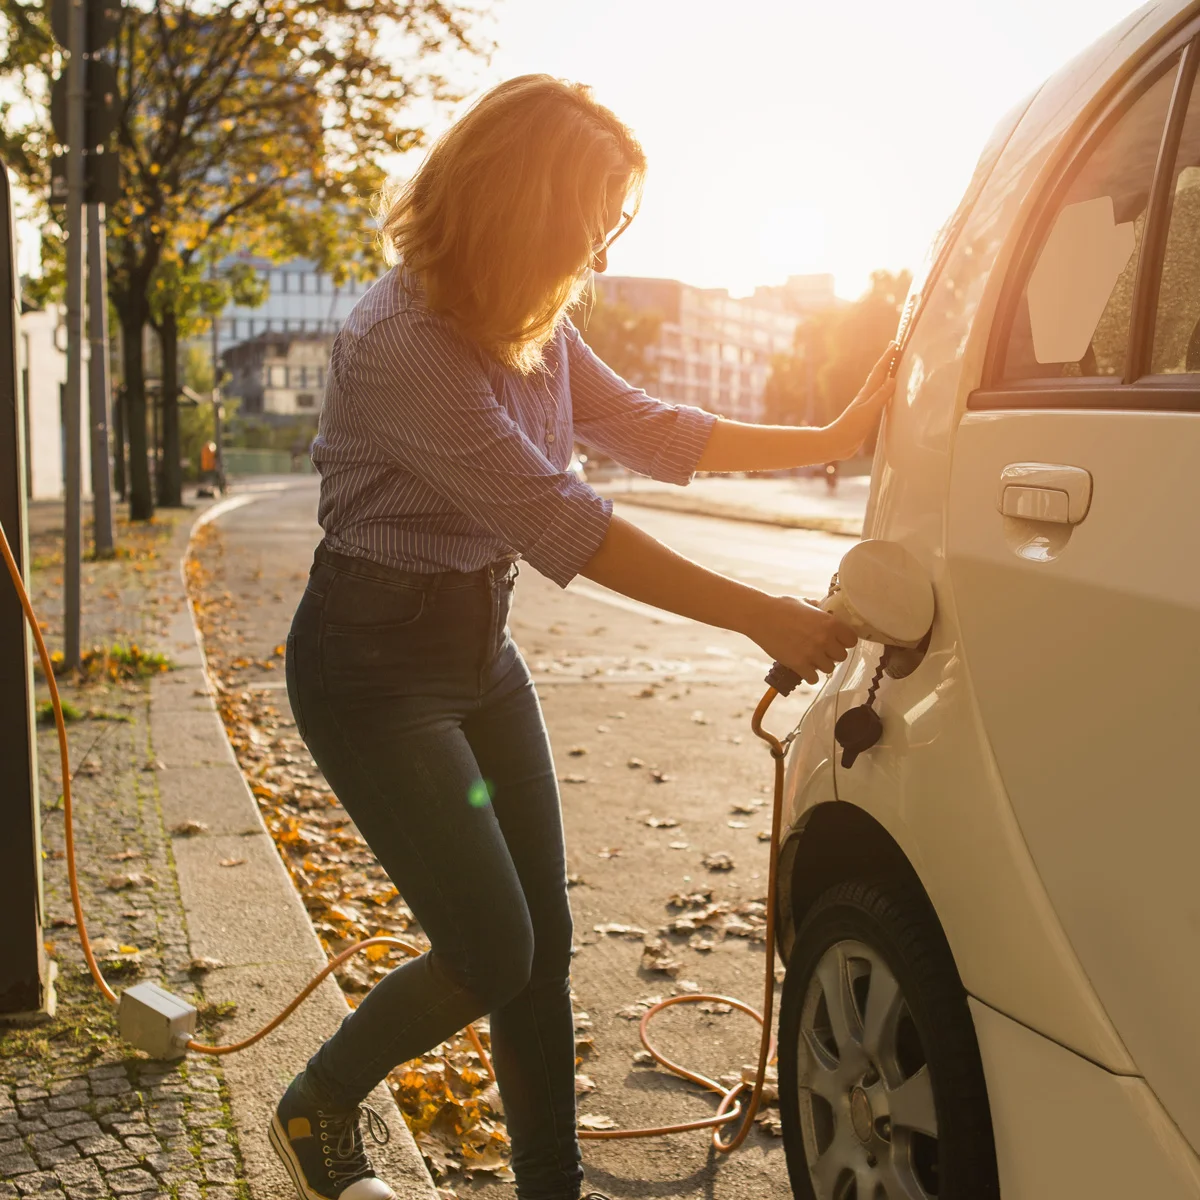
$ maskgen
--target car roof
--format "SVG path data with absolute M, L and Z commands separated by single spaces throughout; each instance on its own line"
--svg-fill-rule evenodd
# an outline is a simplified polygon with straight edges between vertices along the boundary
M 1122 78 L 1136 67 L 1145 54 L 1200 13 L 1200 0 L 1160 0 L 1137 9 L 1056 71 L 1036 92 L 1012 135 L 1003 157 L 1023 162 L 1053 150 L 1063 136 L 1091 117 Z
M 936 236 L 920 270 L 914 275 L 913 288 L 900 320 L 897 338 L 903 347 L 938 284 L 941 270 L 967 224 L 1004 236 L 1048 159 L 1063 140 L 1088 121 L 1124 75 L 1135 68 L 1143 56 L 1200 13 L 1200 0 L 1163 0 L 1143 5 L 1062 66 L 1033 93 L 1003 116 L 985 145 L 963 200 Z M 965 273 L 975 275 L 990 268 L 997 247 L 993 244 L 970 263 Z M 959 282 L 964 277 L 960 263 Z

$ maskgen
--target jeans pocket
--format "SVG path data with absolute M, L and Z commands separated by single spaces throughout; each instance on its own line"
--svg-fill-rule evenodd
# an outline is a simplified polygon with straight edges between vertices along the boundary
M 306 728 L 300 703 L 296 666 L 295 633 L 289 631 L 286 641 L 285 654 L 285 676 L 288 698 L 295 722 L 298 735 L 304 740 Z
M 426 588 L 407 584 L 387 582 L 339 571 L 331 582 L 323 607 L 323 620 L 326 631 L 385 634 L 389 630 L 400 629 L 418 622 L 426 606 Z

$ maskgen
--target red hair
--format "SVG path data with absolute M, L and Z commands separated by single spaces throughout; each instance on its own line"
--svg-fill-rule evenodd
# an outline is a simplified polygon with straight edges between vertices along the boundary
M 422 280 L 430 307 L 448 317 L 499 361 L 524 372 L 534 369 L 562 314 L 578 294 L 596 247 L 613 215 L 606 211 L 610 192 L 638 193 L 645 173 L 645 155 L 633 134 L 610 110 L 594 101 L 590 88 L 541 75 L 526 75 L 502 83 L 485 95 L 438 140 L 417 173 L 390 202 L 382 226 L 384 251 L 391 262 L 399 259 Z

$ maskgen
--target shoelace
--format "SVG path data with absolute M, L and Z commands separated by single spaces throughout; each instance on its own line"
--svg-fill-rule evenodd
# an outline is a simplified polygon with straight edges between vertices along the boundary
M 340 1162 L 327 1161 L 327 1169 L 331 1179 L 346 1185 L 374 1174 L 365 1150 L 359 1126 L 359 1117 L 365 1114 L 367 1131 L 375 1144 L 384 1145 L 390 1141 L 390 1131 L 381 1115 L 369 1105 L 364 1103 L 349 1112 L 333 1114 L 318 1111 L 318 1116 L 327 1119 L 337 1137 L 334 1153 Z

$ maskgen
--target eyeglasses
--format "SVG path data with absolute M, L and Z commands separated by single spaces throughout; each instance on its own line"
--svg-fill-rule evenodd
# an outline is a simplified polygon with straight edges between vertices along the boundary
M 634 215 L 621 211 L 621 220 L 617 227 L 603 239 L 593 244 L 592 255 L 596 256 L 607 250 L 628 227 Z

